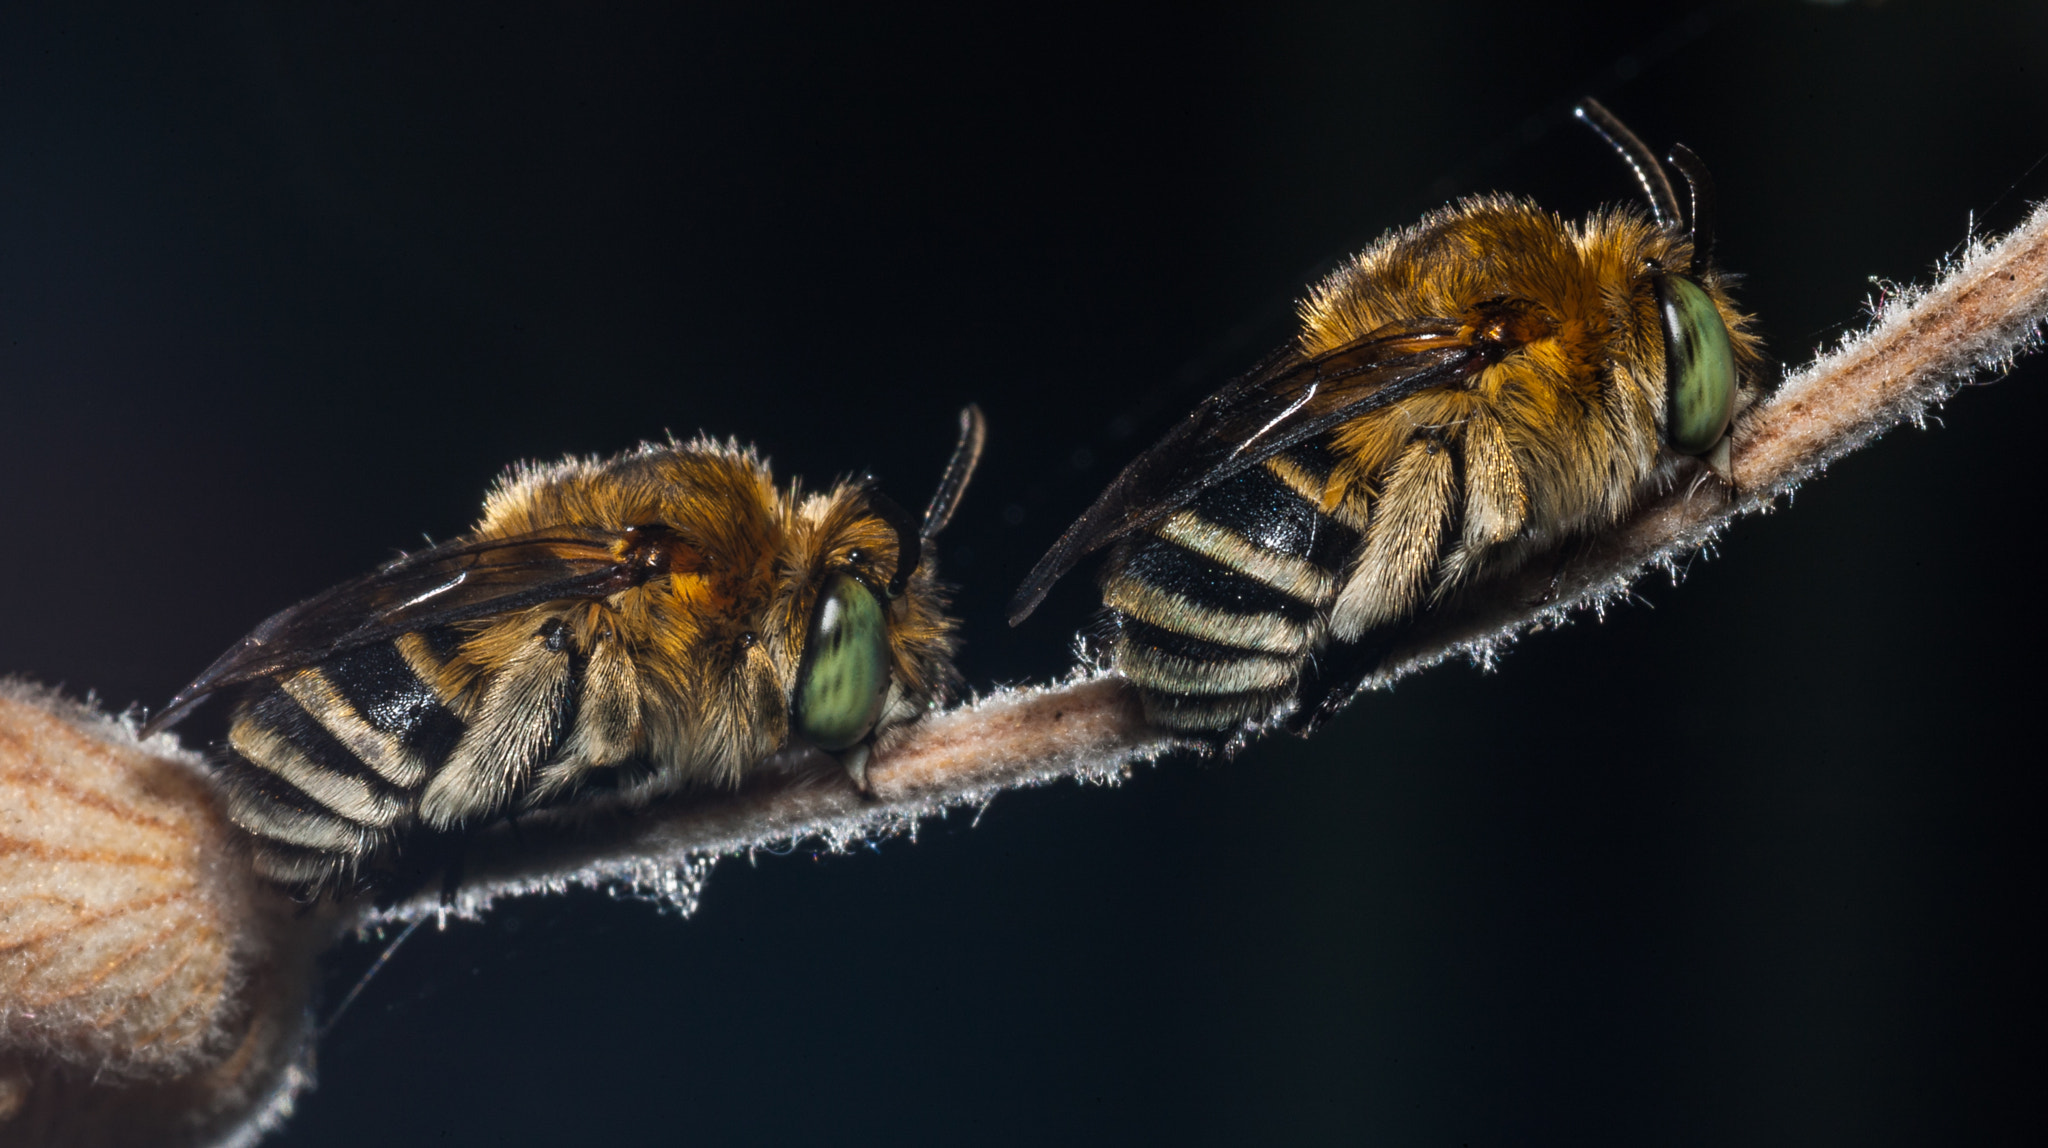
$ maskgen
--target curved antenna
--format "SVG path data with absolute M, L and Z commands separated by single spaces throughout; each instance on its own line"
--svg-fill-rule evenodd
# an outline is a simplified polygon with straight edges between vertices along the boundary
M 1713 180 L 1700 158 L 1683 144 L 1674 144 L 1669 157 L 1670 162 L 1685 178 L 1691 194 L 1690 224 L 1693 252 L 1688 274 L 1697 279 L 1710 270 L 1715 238 L 1715 190 Z
M 893 528 L 897 535 L 898 547 L 897 567 L 885 589 L 885 597 L 892 601 L 900 597 L 911 577 L 921 564 L 923 539 L 916 529 L 907 510 L 881 491 L 874 475 L 863 475 L 861 486 L 870 510 Z
M 933 538 L 948 525 L 968 484 L 977 468 L 986 439 L 986 420 L 978 405 L 970 404 L 961 411 L 959 418 L 960 431 L 955 450 L 940 482 L 927 506 L 919 533 L 922 539 Z
M 1596 100 L 1587 97 L 1574 110 L 1574 114 L 1597 132 L 1634 172 L 1646 195 L 1653 217 L 1658 224 L 1683 224 L 1679 203 L 1667 174 L 1653 152 L 1616 117 Z

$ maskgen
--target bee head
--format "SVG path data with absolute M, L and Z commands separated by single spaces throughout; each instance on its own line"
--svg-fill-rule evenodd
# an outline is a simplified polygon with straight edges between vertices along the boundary
M 1608 109 L 1588 97 L 1574 113 L 1596 131 L 1632 170 L 1641 186 L 1655 222 L 1661 227 L 1686 228 L 1691 241 L 1691 258 L 1683 273 L 1658 271 L 1653 280 L 1664 338 L 1666 373 L 1664 440 L 1676 452 L 1705 457 L 1716 472 L 1727 478 L 1730 428 L 1738 395 L 1736 356 L 1728 327 L 1711 293 L 1701 285 L 1712 277 L 1714 188 L 1703 162 L 1685 145 L 1674 145 L 1668 161 L 1685 179 L 1690 193 L 1690 215 L 1682 209 L 1664 163 Z
M 797 737 L 822 750 L 839 754 L 856 783 L 864 789 L 867 746 L 892 690 L 891 664 L 905 635 L 897 633 L 893 617 L 907 630 L 928 631 L 922 644 L 944 644 L 943 624 L 935 624 L 936 604 L 926 601 L 900 602 L 922 562 L 925 544 L 947 524 L 978 461 L 986 430 L 978 408 L 962 411 L 960 442 L 920 525 L 869 478 L 860 485 L 867 509 L 896 533 L 897 559 L 888 581 L 879 585 L 870 571 L 869 555 L 858 549 L 847 552 L 845 564 L 826 573 L 813 612 L 793 696 L 792 727 Z

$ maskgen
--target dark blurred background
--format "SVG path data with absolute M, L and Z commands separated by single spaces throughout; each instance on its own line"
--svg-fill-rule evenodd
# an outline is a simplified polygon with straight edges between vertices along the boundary
M 1088 578 L 1071 578 L 1023 630 L 1005 628 L 1000 607 L 1029 564 L 1123 462 L 1190 404 L 1288 336 L 1291 299 L 1330 262 L 1457 193 L 1507 189 L 1571 215 L 1634 193 L 1620 166 L 1566 112 L 1594 92 L 1655 144 L 1683 139 L 1710 162 L 1723 190 L 1722 253 L 1778 354 L 1795 364 L 1838 336 L 1884 280 L 1912 280 L 1977 227 L 2009 228 L 2048 188 L 2048 11 L 2036 3 L 1570 5 L 1449 1 L 1057 11 L 1042 5 L 70 6 L 0 13 L 0 332 L 3 668 L 124 704 L 157 704 L 265 615 L 418 541 L 463 530 L 491 478 L 512 459 L 616 450 L 668 430 L 738 436 L 816 481 L 871 466 L 911 505 L 938 476 L 961 403 L 979 401 L 993 426 L 985 469 L 945 543 L 977 686 L 1053 676 L 1090 607 Z M 1228 764 L 1172 760 L 1111 789 L 1056 785 L 855 854 L 726 861 L 689 921 L 593 894 L 528 901 L 410 942 L 331 1037 L 285 1145 L 945 1143 L 1754 1144 L 2016 1142 L 2044 1124 L 2040 683 L 2040 487 L 2048 362 L 2036 361 L 1838 465 L 1781 513 L 1744 523 L 1678 587 L 1650 578 L 1637 605 L 1524 643 L 1491 675 L 1452 665 L 1365 700 L 1316 740 L 1265 743 Z M 335 996 L 376 950 L 358 944 L 334 958 Z

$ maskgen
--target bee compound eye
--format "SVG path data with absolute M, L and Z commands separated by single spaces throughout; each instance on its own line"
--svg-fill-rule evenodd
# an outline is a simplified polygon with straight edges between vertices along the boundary
M 1712 299 L 1704 289 L 1681 275 L 1665 275 L 1658 279 L 1657 292 L 1665 339 L 1667 396 L 1665 418 L 1665 438 L 1676 451 L 1696 455 L 1710 451 L 1725 434 L 1732 419 L 1736 388 L 1734 356 L 1729 333 Z
M 842 750 L 863 741 L 879 716 L 888 679 L 886 619 L 880 602 L 860 580 L 844 572 L 835 572 L 827 581 L 813 617 L 795 692 L 794 723 L 797 735 L 826 752 Z

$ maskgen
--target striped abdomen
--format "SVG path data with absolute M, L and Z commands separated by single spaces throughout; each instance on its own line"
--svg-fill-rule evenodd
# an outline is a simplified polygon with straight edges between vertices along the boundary
M 1363 536 L 1343 509 L 1326 514 L 1317 503 L 1332 463 L 1323 447 L 1306 443 L 1200 493 L 1190 505 L 1120 544 L 1110 560 L 1103 596 L 1112 618 L 1111 664 L 1140 688 L 1149 718 L 1159 725 L 1185 730 L 1226 730 L 1272 717 L 1297 697 L 1306 665 L 1327 640 L 1328 614 Z
M 630 753 L 639 711 L 628 680 L 620 682 L 611 641 L 585 657 L 574 650 L 561 621 L 545 623 L 521 653 L 461 695 L 450 688 L 446 671 L 456 639 L 448 629 L 412 634 L 345 653 L 319 665 L 282 674 L 249 686 L 236 710 L 220 768 L 231 817 L 254 838 L 257 868 L 272 880 L 303 886 L 347 885 L 367 864 L 389 854 L 401 837 L 418 830 L 450 831 L 501 815 L 519 799 L 569 792 L 594 766 L 616 764 Z

